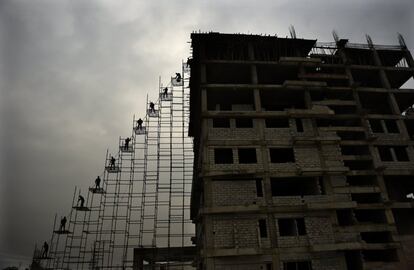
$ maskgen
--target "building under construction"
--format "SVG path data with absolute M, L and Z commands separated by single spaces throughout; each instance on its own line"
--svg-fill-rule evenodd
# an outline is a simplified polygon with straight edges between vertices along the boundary
M 411 107 L 414 102 L 414 89 L 399 89 L 414 75 L 414 63 L 401 35 L 398 46 L 382 46 L 373 44 L 367 35 L 367 44 L 353 44 L 333 34 L 335 42 L 321 44 L 315 40 L 298 39 L 291 28 L 291 39 L 272 36 L 242 35 L 212 33 L 192 35 L 193 57 L 191 67 L 190 135 L 194 138 L 194 176 L 192 190 L 191 218 L 196 225 L 197 269 L 334 270 L 385 269 L 414 269 L 414 154 L 413 150 L 414 120 Z
M 376 46 L 367 36 L 367 44 L 353 44 L 334 35 L 334 42 L 326 43 L 297 38 L 292 27 L 290 39 L 271 36 L 207 33 L 192 33 L 192 57 L 167 84 L 160 83 L 153 102 L 147 98 L 146 116 L 133 118 L 130 134 L 120 137 L 117 153 L 108 153 L 103 171 L 88 190 L 75 189 L 70 211 L 57 214 L 51 239 L 35 250 L 32 269 L 164 269 L 311 270 L 414 269 L 414 108 L 414 89 L 400 89 L 414 75 L 414 61 L 401 35 L 397 46 Z

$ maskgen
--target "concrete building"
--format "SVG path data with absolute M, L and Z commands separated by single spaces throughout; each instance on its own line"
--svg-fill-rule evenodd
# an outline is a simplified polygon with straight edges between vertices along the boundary
M 414 102 L 414 89 L 399 89 L 414 73 L 414 61 L 401 36 L 399 46 L 375 46 L 367 36 L 367 44 L 353 44 L 344 39 L 335 38 L 335 42 L 319 43 L 314 40 L 268 36 L 209 33 L 193 33 L 192 38 L 190 125 L 190 134 L 194 139 L 195 164 L 191 203 L 191 218 L 196 225 L 197 269 L 262 269 L 305 270 L 414 269 L 414 215 L 412 193 L 414 189 L 414 116 L 410 107 Z

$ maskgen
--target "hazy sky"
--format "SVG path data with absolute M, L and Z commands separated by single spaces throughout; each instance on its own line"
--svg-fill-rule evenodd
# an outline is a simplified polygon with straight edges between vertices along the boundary
M 403 34 L 410 49 L 414 49 L 414 4 L 412 0 L 357 0 L 337 1 L 305 0 L 301 1 L 283 0 L 256 1 L 238 0 L 219 1 L 195 0 L 191 1 L 95 0 L 36 0 L 18 1 L 0 0 L 0 215 L 0 268 L 6 265 L 8 260 L 30 260 L 34 245 L 50 238 L 54 214 L 64 215 L 69 212 L 74 185 L 85 190 L 103 170 L 106 149 L 117 151 L 118 137 L 130 135 L 133 115 L 144 115 L 146 95 L 155 99 L 157 94 L 158 76 L 162 76 L 164 82 L 180 68 L 181 60 L 186 60 L 190 52 L 189 43 L 191 31 L 209 31 L 287 35 L 289 25 L 294 25 L 298 37 L 315 38 L 321 41 L 332 41 L 331 32 L 334 28 L 340 37 L 348 38 L 353 42 L 365 42 L 364 34 L 370 34 L 374 42 L 380 44 L 397 44 L 397 31 Z

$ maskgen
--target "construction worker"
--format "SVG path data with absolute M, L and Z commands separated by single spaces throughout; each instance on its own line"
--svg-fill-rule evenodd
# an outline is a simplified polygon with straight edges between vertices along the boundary
M 176 75 L 175 79 L 178 83 L 181 82 L 181 74 L 180 73 L 176 73 Z
M 115 164 L 116 160 L 113 156 L 111 156 L 110 161 L 110 168 L 115 168 Z
M 97 176 L 96 180 L 95 178 L 95 189 L 99 189 L 100 187 L 100 183 L 101 181 L 100 176 Z
M 65 231 L 66 222 L 67 222 L 66 216 L 65 216 L 61 219 L 60 223 L 60 227 L 59 231 L 63 232 L 64 231 Z
M 168 97 L 168 87 L 165 87 L 163 90 L 163 97 L 166 98 Z
M 137 128 L 141 130 L 142 130 L 142 127 L 143 121 L 140 117 L 137 121 Z
M 83 196 L 79 195 L 78 198 L 78 205 L 80 201 L 80 206 L 81 208 L 85 206 L 84 205 L 85 200 Z
M 128 136 L 125 140 L 124 145 L 124 149 L 127 150 L 129 149 L 129 144 L 131 140 Z
M 43 252 L 42 251 L 42 256 L 40 257 L 45 258 L 47 257 L 48 249 L 49 251 L 49 246 L 47 242 L 45 241 L 42 248 Z
M 149 105 L 150 108 L 150 112 L 155 113 L 155 104 L 151 101 Z

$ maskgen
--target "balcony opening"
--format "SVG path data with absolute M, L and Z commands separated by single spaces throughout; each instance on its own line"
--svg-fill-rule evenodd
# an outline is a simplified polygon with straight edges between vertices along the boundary
M 312 270 L 312 266 L 311 261 L 297 261 L 293 262 L 283 262 L 283 270 Z
M 297 196 L 314 195 L 318 195 L 322 193 L 318 184 L 317 178 L 311 177 L 287 177 L 285 178 L 271 178 L 271 186 L 272 196 Z
M 239 148 L 238 150 L 239 164 L 246 164 L 257 163 L 256 150 L 255 148 Z
M 260 237 L 262 238 L 266 238 L 268 237 L 267 228 L 266 220 L 264 219 L 259 219 L 258 224 L 259 222 L 259 229 Z
M 345 251 L 345 258 L 346 262 L 347 270 L 362 270 L 363 268 L 362 259 L 360 251 Z
M 400 133 L 399 130 L 397 123 L 395 120 L 383 120 L 385 124 L 387 131 L 387 133 Z
M 322 119 L 318 118 L 320 119 L 316 119 L 316 123 L 318 127 L 360 127 L 361 125 L 361 120 L 359 119 Z
M 387 243 L 392 242 L 392 237 L 390 232 L 388 231 L 383 231 L 381 232 L 361 232 L 360 235 L 361 235 L 361 239 L 367 243 Z
M 279 85 L 283 84 L 287 80 L 298 80 L 299 66 L 288 66 L 266 65 L 258 65 L 256 66 L 258 82 L 260 84 L 274 84 Z
M 390 262 L 399 261 L 397 253 L 398 252 L 394 249 L 390 249 L 382 250 L 377 249 L 375 250 L 361 250 L 364 261 L 369 262 Z
M 215 64 L 209 63 L 211 64 L 206 65 L 206 76 L 208 84 L 251 84 L 251 72 L 250 65 L 244 64 L 228 64 L 230 63 L 222 64 Z
M 266 128 L 289 128 L 289 120 L 285 118 L 267 118 L 269 119 L 265 119 L 265 122 Z
M 392 209 L 393 216 L 394 218 L 398 233 L 402 235 L 414 235 L 414 209 Z
M 350 226 L 355 224 L 356 222 L 353 212 L 351 209 L 342 209 L 340 210 L 336 210 L 337 217 L 338 221 L 338 224 L 341 226 Z
M 397 67 L 409 67 L 404 55 L 405 54 L 403 50 L 385 50 L 377 49 L 377 53 L 380 59 L 382 66 Z
M 352 91 L 345 90 L 325 91 L 320 91 L 314 90 L 316 91 L 310 91 L 311 100 L 314 101 L 336 100 L 342 100 L 353 101 L 354 99 Z
M 351 170 L 373 170 L 373 164 L 371 160 L 345 160 L 343 164 Z
M 354 65 L 375 65 L 373 58 L 373 56 L 371 50 L 366 49 L 350 48 L 346 48 L 345 51 L 348 63 Z
M 230 119 L 226 118 L 214 118 L 212 119 L 213 123 L 213 128 L 230 128 Z
M 381 88 L 383 87 L 381 81 L 379 72 L 376 70 L 355 69 L 352 69 L 351 72 L 356 86 L 362 87 Z
M 249 89 L 237 89 L 217 88 L 207 90 L 207 109 L 210 111 L 254 111 L 254 99 L 253 90 Z
M 388 94 L 386 93 L 364 92 L 359 92 L 360 101 L 363 108 L 369 114 L 392 114 L 388 98 Z
M 255 180 L 256 188 L 256 193 L 257 197 L 263 197 L 263 190 L 262 181 L 261 179 L 257 179 Z
M 373 133 L 384 133 L 385 131 L 381 122 L 381 120 L 375 119 L 370 119 L 369 122 L 369 124 Z
M 303 92 L 294 91 L 294 92 L 290 91 L 280 90 L 276 91 L 266 90 L 262 90 L 260 93 L 261 104 L 264 111 L 283 111 L 286 109 L 306 109 L 305 101 Z
M 292 219 L 278 219 L 279 235 L 282 236 L 293 236 L 306 235 L 305 223 L 303 218 L 296 218 Z
M 391 151 L 391 147 L 387 146 L 379 146 L 377 147 L 380 157 L 381 161 L 393 161 L 393 157 Z
M 286 163 L 295 162 L 295 160 L 293 148 L 270 148 L 269 151 L 270 155 L 270 159 L 271 163 Z
M 380 193 L 353 193 L 352 195 L 351 193 L 352 201 L 356 201 L 359 204 L 365 204 L 380 203 L 383 201 Z
M 296 131 L 299 132 L 303 132 L 304 130 L 303 126 L 302 119 L 297 119 L 296 117 L 295 121 L 296 125 Z
M 377 184 L 377 179 L 375 175 L 357 175 L 355 176 L 347 176 L 346 179 L 347 183 L 351 186 L 376 186 Z
M 214 152 L 215 164 L 232 164 L 233 162 L 233 153 L 231 148 L 217 148 L 213 150 L 215 151 Z
M 363 146 L 359 145 L 342 145 L 341 148 L 342 155 L 370 155 L 370 152 L 368 146 L 364 145 Z
M 401 93 L 395 93 L 394 96 L 399 108 L 400 112 L 404 112 L 411 107 L 414 103 L 414 93 L 410 91 L 411 92 Z M 414 84 L 412 84 L 411 89 L 412 87 Z
M 407 119 L 403 121 L 405 122 L 405 124 L 408 134 L 411 139 L 414 139 L 414 119 Z
M 357 109 L 355 105 L 328 105 L 328 107 L 334 111 L 336 115 L 342 114 L 346 115 L 347 114 L 355 114 L 357 113 L 356 109 Z
M 386 119 L 388 120 L 370 119 L 369 122 L 371 129 L 373 133 L 382 133 L 397 134 L 399 133 L 399 129 L 396 121 L 394 120 Z
M 405 161 L 409 161 L 409 158 L 407 152 L 407 147 L 405 146 L 377 146 L 378 152 L 380 156 L 381 161 L 391 162 L 392 161 L 398 161 L 402 162 Z
M 235 120 L 236 128 L 253 128 L 253 120 L 249 118 L 236 118 Z
M 394 146 L 394 151 L 396 156 L 396 160 L 399 161 L 409 161 L 409 158 L 407 152 L 407 147 L 403 146 Z
M 384 210 L 370 209 L 355 209 L 354 212 L 356 220 L 360 223 L 370 223 L 383 224 L 387 223 L 386 215 Z
M 414 177 L 412 176 L 394 175 L 395 176 L 389 175 L 385 175 L 384 179 L 388 193 L 389 199 L 394 201 L 405 202 L 413 202 L 414 200 L 414 195 L 410 195 L 410 194 L 414 194 Z
M 365 140 L 366 137 L 364 132 L 358 131 L 337 131 L 337 135 L 342 139 L 340 140 Z

